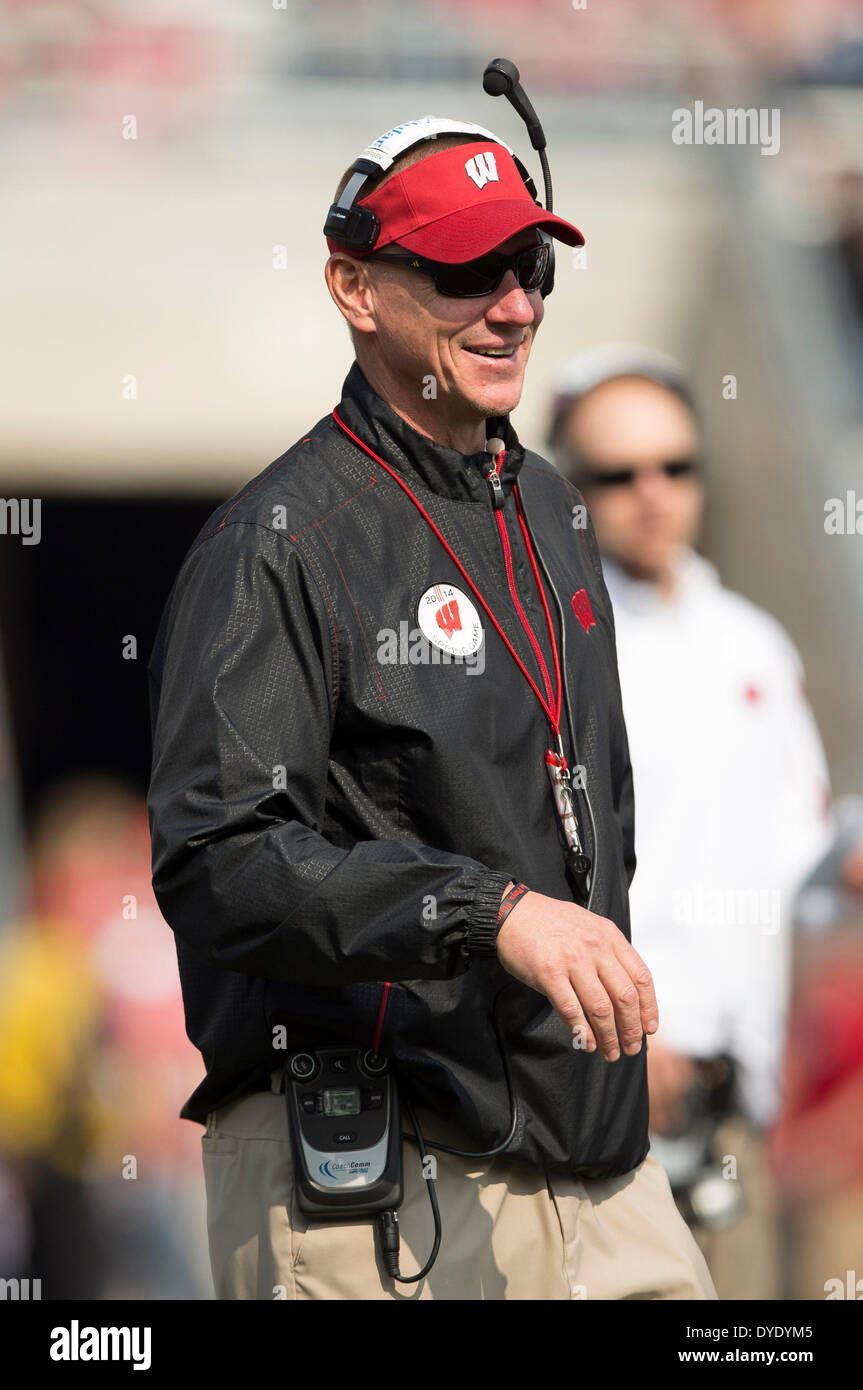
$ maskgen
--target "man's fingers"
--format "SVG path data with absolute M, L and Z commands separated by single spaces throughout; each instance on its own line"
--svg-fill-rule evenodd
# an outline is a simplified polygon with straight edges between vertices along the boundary
M 577 996 L 573 995 L 577 1009 L 578 1017 L 570 1026 L 571 1042 L 573 1049 L 583 1051 L 594 1052 L 597 1048 L 596 1038 L 583 1012 L 578 1004 Z
M 614 955 L 598 962 L 598 975 L 613 1005 L 618 1034 L 622 1050 L 631 1055 L 641 1051 L 643 1032 L 639 992 L 629 973 Z
M 570 979 L 592 1029 L 599 1049 L 607 1060 L 616 1060 L 619 1055 L 619 1049 L 615 1018 L 614 1006 L 598 975 L 594 974 L 582 979 Z
M 621 940 L 616 949 L 617 958 L 632 980 L 638 992 L 643 1032 L 653 1033 L 657 1030 L 659 1018 L 658 1006 L 653 979 L 650 971 L 636 950 L 621 934 Z
M 596 1039 L 579 1001 L 578 997 L 568 982 L 564 981 L 558 989 L 548 992 L 547 997 L 558 1014 L 566 1024 L 571 1034 L 572 1047 L 577 1050 L 592 1052 L 596 1050 L 597 1044 Z

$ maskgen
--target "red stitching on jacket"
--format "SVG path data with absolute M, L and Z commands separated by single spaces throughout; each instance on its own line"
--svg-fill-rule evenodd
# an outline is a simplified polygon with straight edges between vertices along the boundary
M 226 523 L 231 513 L 240 502 L 267 479 L 275 468 L 281 466 L 294 451 L 310 440 L 310 436 L 296 443 L 287 454 L 280 457 L 258 480 L 243 491 L 229 509 L 222 521 L 216 529 L 221 529 Z
M 370 490 L 370 486 L 375 485 L 377 481 L 374 477 L 370 477 L 370 484 L 348 498 L 338 506 L 314 521 L 295 535 L 301 535 L 339 511 L 359 496 Z
M 336 679 L 335 706 L 338 707 L 340 688 L 340 658 L 336 623 L 334 610 L 324 581 L 317 566 L 312 558 L 299 540 L 294 540 L 305 560 L 313 570 L 318 581 L 319 586 L 326 602 L 331 622 L 336 659 Z
M 365 630 L 352 594 L 344 574 L 327 536 L 320 523 L 315 523 L 328 547 L 350 598 L 369 658 L 369 662 L 372 672 L 381 692 L 379 698 L 386 699 L 386 692 L 374 665 Z

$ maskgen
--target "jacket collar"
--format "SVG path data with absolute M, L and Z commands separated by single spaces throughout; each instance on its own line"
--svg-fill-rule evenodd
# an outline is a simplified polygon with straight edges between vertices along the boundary
M 417 431 L 404 420 L 374 390 L 355 361 L 345 380 L 338 410 L 339 417 L 352 432 L 401 475 L 408 486 L 419 483 L 433 492 L 459 500 L 478 501 L 488 506 L 490 494 L 486 476 L 493 462 L 491 455 L 484 451 L 468 455 L 440 445 Z M 495 433 L 504 440 L 506 450 L 500 473 L 501 484 L 506 497 L 512 492 L 526 454 L 507 416 L 495 421 Z M 335 421 L 333 426 L 342 433 Z

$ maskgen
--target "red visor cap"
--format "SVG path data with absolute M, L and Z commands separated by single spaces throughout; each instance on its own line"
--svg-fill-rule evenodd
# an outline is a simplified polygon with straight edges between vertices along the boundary
M 385 185 L 359 201 L 376 213 L 382 227 L 374 251 L 395 242 L 423 257 L 447 263 L 461 263 L 485 255 L 522 230 L 538 226 L 572 247 L 585 245 L 583 235 L 575 226 L 538 206 L 530 195 L 511 155 L 503 145 L 475 141 L 431 155 L 391 178 Z M 326 242 L 332 252 L 346 249 L 328 237 Z M 360 258 L 369 253 L 349 252 Z

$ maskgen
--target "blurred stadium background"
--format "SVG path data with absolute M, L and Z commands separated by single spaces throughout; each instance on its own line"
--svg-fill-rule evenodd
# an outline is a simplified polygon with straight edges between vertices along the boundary
M 564 357 L 605 340 L 639 341 L 672 353 L 690 368 L 707 427 L 709 508 L 703 547 L 727 582 L 778 616 L 802 652 L 837 795 L 863 793 L 863 539 L 824 533 L 824 503 L 863 484 L 863 5 L 840 0 L 807 5 L 771 0 L 490 1 L 166 0 L 7 0 L 0 4 L 0 140 L 2 180 L 0 492 L 41 499 L 41 543 L 0 536 L 2 783 L 0 851 L 0 1276 L 42 1277 L 44 1297 L 210 1298 L 198 1128 L 175 1118 L 201 1067 L 184 1034 L 172 939 L 151 896 L 144 796 L 150 760 L 145 666 L 163 603 L 186 548 L 207 513 L 332 408 L 351 359 L 348 337 L 324 287 L 322 223 L 340 174 L 365 143 L 401 120 L 432 112 L 489 125 L 540 174 L 515 113 L 482 93 L 481 70 L 493 55 L 515 59 L 547 133 L 557 209 L 585 231 L 588 252 L 581 262 L 560 247 L 558 279 L 514 421 L 523 441 L 543 451 L 551 377 Z M 863 1004 L 858 990 L 831 1079 L 800 1091 L 806 1123 L 788 1130 L 776 1162 L 787 1167 L 787 1297 L 824 1298 L 824 1272 L 859 1271 L 863 1206 Z M 674 144 L 671 111 L 694 103 L 781 109 L 781 150 Z M 859 921 L 800 958 L 798 991 L 830 1019 L 829 961 L 861 980 Z M 737 399 L 723 399 L 723 377 L 737 377 Z M 829 1091 L 832 1132 L 817 1119 Z

